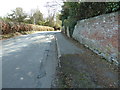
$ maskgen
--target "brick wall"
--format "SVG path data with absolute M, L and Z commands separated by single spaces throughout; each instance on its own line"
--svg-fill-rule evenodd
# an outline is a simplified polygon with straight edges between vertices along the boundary
M 73 36 L 73 38 L 77 40 L 81 43 L 88 47 L 96 53 L 106 58 L 108 61 L 113 62 L 116 64 L 118 64 L 118 52 L 119 54 L 118 49 L 118 21 L 119 12 L 113 12 L 115 13 L 106 14 L 95 17 L 92 18 L 79 21 L 78 21 L 76 25 L 72 36 Z

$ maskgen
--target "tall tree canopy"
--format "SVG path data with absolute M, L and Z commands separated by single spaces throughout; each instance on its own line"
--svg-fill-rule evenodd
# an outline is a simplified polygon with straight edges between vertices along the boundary
M 39 24 L 39 22 L 43 21 L 43 15 L 38 8 L 37 10 L 36 8 L 35 12 L 34 12 L 32 17 L 33 17 L 34 24 Z
M 20 23 L 24 21 L 24 20 L 27 16 L 24 12 L 22 8 L 20 7 L 18 7 L 14 10 L 13 10 L 11 14 L 8 14 L 8 19 L 12 20 L 10 21 L 15 21 Z
M 74 27 L 76 24 L 78 20 L 86 19 L 89 18 L 103 14 L 114 12 L 120 10 L 120 2 L 64 2 L 64 6 L 63 4 L 60 18 L 62 21 L 62 25 L 65 26 L 65 30 L 68 26 L 70 30 L 70 34 L 72 35 L 74 28 Z

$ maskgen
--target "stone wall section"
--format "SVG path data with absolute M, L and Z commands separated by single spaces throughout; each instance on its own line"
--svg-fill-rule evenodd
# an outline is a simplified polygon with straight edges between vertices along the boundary
M 92 50 L 99 55 L 100 55 L 107 59 L 108 61 L 113 62 L 118 65 L 118 52 L 119 54 L 118 49 L 118 21 L 119 12 L 113 12 L 115 13 L 106 14 L 95 17 L 88 19 L 78 21 L 74 29 L 74 31 L 72 37 L 78 41 L 83 44 L 87 47 L 88 47 Z

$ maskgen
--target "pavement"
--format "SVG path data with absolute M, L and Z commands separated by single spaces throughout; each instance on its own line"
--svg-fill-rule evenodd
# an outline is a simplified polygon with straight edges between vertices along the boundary
M 73 77 L 77 77 L 72 79 L 75 81 L 74 84 L 76 85 L 76 81 L 81 85 L 76 86 L 72 86 L 73 88 L 78 87 L 82 87 L 82 88 L 86 87 L 86 84 L 88 84 L 88 88 L 91 87 L 104 87 L 104 85 L 106 85 L 105 87 L 109 87 L 109 85 L 117 87 L 117 72 L 115 72 L 106 66 L 108 66 L 104 60 L 101 61 L 101 58 L 97 55 L 96 55 L 88 49 L 86 49 L 82 44 L 79 48 L 79 44 L 78 44 L 70 39 L 60 32 L 58 31 L 51 32 L 53 31 L 49 32 L 38 32 L 33 34 L 25 35 L 20 36 L 2 41 L 2 54 L 0 51 L 0 58 L 2 55 L 2 88 L 51 88 L 53 82 L 56 75 L 57 70 L 56 70 L 58 66 L 62 69 L 63 73 L 66 73 L 71 75 L 73 72 Z M 66 79 L 62 80 L 66 82 Z M 59 88 L 64 87 L 63 85 Z M 61 80 L 64 78 L 62 76 Z M 95 84 L 96 81 L 98 85 Z M 79 74 L 80 75 L 82 76 L 80 78 Z M 104 80 L 103 82 L 101 81 Z
M 59 32 L 55 35 L 56 37 L 57 50 L 58 54 L 57 55 L 58 59 L 58 63 L 59 67 L 61 67 L 60 62 L 60 58 L 65 55 L 72 54 L 80 54 L 84 52 L 83 50 L 75 46 L 74 43 L 72 43 L 66 38 L 65 37 L 61 32 Z
M 58 80 L 56 80 L 58 84 L 60 83 L 61 85 L 56 85 L 55 87 L 72 88 L 114 88 L 118 87 L 118 76 L 117 67 L 112 64 L 108 62 L 103 58 L 99 56 L 93 52 L 88 48 L 74 40 L 66 36 L 66 35 L 59 32 L 56 35 L 57 48 L 59 61 L 58 77 Z M 63 83 L 62 85 L 61 82 Z
M 32 34 L 19 36 L 17 37 L 5 40 L 2 41 L 2 53 L 0 53 L 2 57 L 2 88 L 50 88 L 51 86 L 52 81 L 55 76 L 56 66 L 57 68 L 58 63 L 57 59 L 56 42 L 54 34 L 57 32 L 39 32 Z
M 69 41 L 68 38 L 66 38 L 63 34 L 59 32 L 59 34 L 58 32 L 56 36 L 57 40 L 56 39 L 57 44 L 58 56 L 59 59 L 62 55 L 71 54 L 80 54 L 84 52 L 83 50 L 76 46 L 75 45 L 75 44 Z

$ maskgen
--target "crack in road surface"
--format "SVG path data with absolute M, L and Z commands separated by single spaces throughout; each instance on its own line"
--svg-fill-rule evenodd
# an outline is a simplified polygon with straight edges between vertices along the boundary
M 2 87 L 5 88 L 49 88 L 51 87 L 51 83 L 55 74 L 55 72 L 57 64 L 57 56 L 56 49 L 55 38 L 54 34 L 57 32 L 41 32 L 32 34 L 28 35 L 25 35 L 9 39 L 5 40 L 3 40 L 2 47 L 3 45 L 2 51 L 4 52 L 0 53 L 2 57 L 2 74 L 3 78 Z

